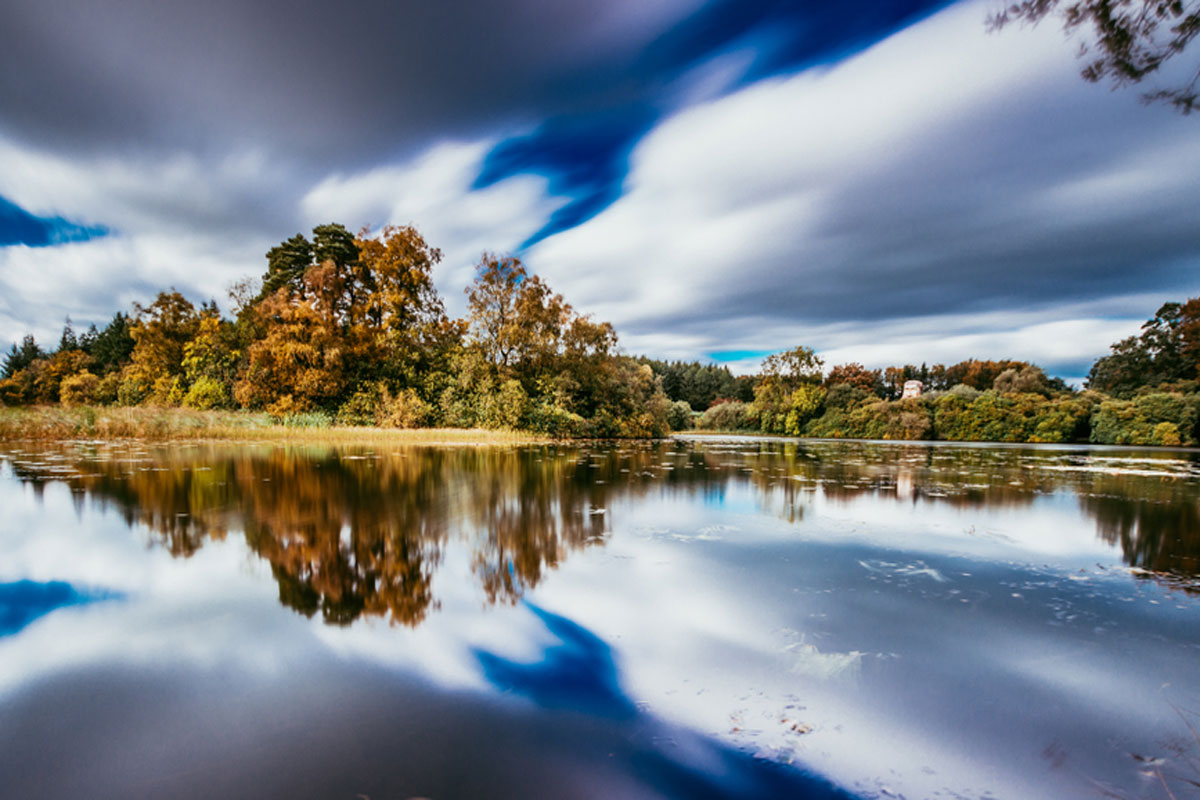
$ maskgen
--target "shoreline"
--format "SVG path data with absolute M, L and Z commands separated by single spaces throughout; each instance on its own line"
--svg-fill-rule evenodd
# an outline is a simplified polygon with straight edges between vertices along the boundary
M 741 431 L 700 431 L 694 430 L 673 432 L 670 437 L 682 441 L 713 441 L 728 440 L 797 443 L 852 443 L 886 445 L 924 446 L 928 445 L 1017 449 L 1112 451 L 1136 451 L 1200 453 L 1200 446 L 1137 445 L 1084 442 L 1021 442 L 982 440 L 916 439 L 873 439 L 867 438 L 799 436 Z
M 410 429 L 288 423 L 263 412 L 239 411 L 199 411 L 179 408 L 23 406 L 0 408 L 0 442 L 92 440 L 196 441 L 269 441 L 344 444 L 446 445 L 475 446 L 554 443 L 558 440 L 539 434 L 508 430 L 438 428 L 416 428 Z

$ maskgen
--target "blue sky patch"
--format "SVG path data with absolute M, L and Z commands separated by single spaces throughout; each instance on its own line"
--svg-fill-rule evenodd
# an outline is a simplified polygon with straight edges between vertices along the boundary
M 718 351 L 713 351 L 707 354 L 710 360 L 720 363 L 732 362 L 758 358 L 762 358 L 778 351 L 776 350 L 722 350 Z
M 44 247 L 74 242 L 80 242 L 107 235 L 109 231 L 103 226 L 84 226 L 69 221 L 62 217 L 39 217 L 29 212 L 0 195 L 0 247 L 18 245 L 33 247 Z

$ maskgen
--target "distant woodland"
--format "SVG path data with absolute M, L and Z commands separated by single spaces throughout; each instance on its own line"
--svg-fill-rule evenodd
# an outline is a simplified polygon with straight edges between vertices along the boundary
M 1028 362 L 1007 360 L 868 369 L 857 363 L 826 366 L 811 348 L 799 347 L 767 357 L 759 375 L 735 376 L 725 366 L 634 358 L 621 354 L 613 326 L 579 313 L 516 258 L 485 253 L 477 265 L 464 319 L 449 319 L 431 276 L 442 255 L 412 227 L 388 227 L 373 235 L 328 223 L 282 242 L 267 253 L 267 269 L 259 280 L 248 279 L 232 287 L 232 318 L 225 318 L 212 300 L 197 306 L 175 290 L 162 291 L 150 304 L 115 314 L 108 326 L 76 332 L 68 321 L 56 348 L 46 349 L 28 335 L 3 358 L 0 401 L 7 405 L 110 405 L 263 410 L 290 424 L 513 429 L 564 437 L 653 437 L 688 428 L 842 438 L 1187 445 L 1200 441 L 1200 298 L 1164 305 L 1137 335 L 1119 342 L 1091 368 L 1084 390 L 1075 390 Z M 900 398 L 905 381 L 920 380 L 926 389 L 919 398 Z

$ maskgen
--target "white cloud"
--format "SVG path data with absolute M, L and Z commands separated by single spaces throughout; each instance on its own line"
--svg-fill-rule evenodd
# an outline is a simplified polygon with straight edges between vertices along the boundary
M 1143 108 L 1133 92 L 1111 93 L 1080 81 L 1072 49 L 1051 26 L 988 36 L 983 31 L 984 4 L 959 4 L 838 66 L 759 83 L 730 96 L 683 110 L 657 127 L 635 150 L 625 196 L 593 221 L 540 243 L 529 262 L 578 307 L 615 322 L 627 350 L 671 357 L 699 357 L 716 350 L 774 350 L 800 343 L 814 345 L 834 361 L 852 358 L 874 364 L 1012 355 L 1052 365 L 1092 360 L 1175 293 L 1195 292 L 1200 245 L 1183 209 L 1200 188 L 1200 151 L 1191 123 L 1160 107 Z M 1080 316 L 1081 301 L 1096 313 Z
M 234 279 L 262 273 L 266 249 L 273 243 L 271 229 L 282 227 L 281 197 L 295 196 L 285 172 L 256 153 L 246 152 L 209 162 L 190 156 L 148 161 L 104 158 L 73 160 L 26 148 L 0 138 L 0 159 L 7 167 L 0 179 L 0 193 L 30 212 L 45 216 L 61 215 L 76 223 L 101 224 L 111 229 L 109 236 L 63 246 L 36 248 L 13 246 L 0 249 L 0 279 L 5 289 L 0 307 L 0 343 L 33 332 L 43 344 L 55 344 L 64 318 L 70 314 L 78 329 L 90 322 L 104 324 L 117 310 L 128 310 L 132 301 L 148 302 L 156 292 L 174 286 L 195 302 L 210 299 L 224 301 L 226 288 Z
M 701 358 L 717 350 L 774 350 L 803 343 L 821 350 L 831 363 L 854 358 L 869 364 L 1010 356 L 1056 365 L 1080 364 L 1098 356 L 1166 300 L 1199 294 L 1200 241 L 1188 205 L 1200 189 L 1200 150 L 1191 121 L 1160 107 L 1141 107 L 1135 91 L 1113 93 L 1080 80 L 1072 46 L 1051 26 L 987 36 L 982 28 L 987 2 L 957 4 L 842 63 L 761 82 L 731 95 L 686 107 L 657 126 L 635 149 L 624 196 L 595 219 L 535 245 L 526 261 L 581 311 L 615 323 L 626 351 L 670 358 Z M 494 139 L 442 142 L 409 160 L 330 174 L 298 174 L 253 148 L 225 156 L 180 155 L 139 160 L 113 156 L 71 160 L 0 139 L 0 194 L 35 213 L 112 227 L 111 237 L 64 247 L 0 249 L 0 346 L 31 330 L 43 341 L 55 341 L 64 316 L 86 325 L 172 284 L 196 300 L 222 297 L 230 280 L 263 272 L 265 250 L 293 233 L 333 219 L 349 226 L 414 223 L 446 256 L 434 276 L 452 314 L 464 311 L 462 296 L 481 251 L 512 251 L 568 199 L 550 196 L 544 178 L 522 175 L 475 192 L 470 188 Z M 701 87 L 716 67 L 710 62 L 676 82 L 694 98 L 712 95 Z
M 435 282 L 452 315 L 464 312 L 463 289 L 471 282 L 480 254 L 485 251 L 511 252 L 538 227 L 564 201 L 546 196 L 546 180 L 525 175 L 479 191 L 470 191 L 486 152 L 496 143 L 484 141 L 467 143 L 442 143 L 409 162 L 377 168 L 350 175 L 335 174 L 321 181 L 306 194 L 300 204 L 306 226 L 344 219 L 349 226 L 415 225 L 429 243 L 443 250 L 443 261 L 435 273 Z

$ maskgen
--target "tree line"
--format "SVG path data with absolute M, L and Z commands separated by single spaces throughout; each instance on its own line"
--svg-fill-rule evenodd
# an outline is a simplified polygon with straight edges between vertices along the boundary
M 1139 445 L 1193 445 L 1200 442 L 1200 297 L 1181 303 L 1165 303 L 1137 334 L 1118 342 L 1092 366 L 1082 390 L 1075 390 L 1030 362 L 970 359 L 947 367 L 940 364 L 869 369 L 858 363 L 836 365 L 825 372 L 823 360 L 810 348 L 800 347 L 768 357 L 753 387 L 753 398 L 722 397 L 689 418 L 695 428 L 837 438 L 1025 442 L 1084 442 Z M 920 397 L 901 399 L 905 381 L 920 380 L 925 387 Z M 668 394 L 674 402 L 670 413 L 674 421 L 683 398 Z
M 477 264 L 464 318 L 450 319 L 431 277 L 442 255 L 411 226 L 355 234 L 332 222 L 271 247 L 261 280 L 244 279 L 230 290 L 234 313 L 226 319 L 212 300 L 197 307 L 173 289 L 78 335 L 68 321 L 56 349 L 45 350 L 29 335 L 4 357 L 0 393 L 3 404 L 104 404 L 264 410 L 288 422 L 399 427 L 506 428 L 573 437 L 652 437 L 687 428 L 844 438 L 1188 445 L 1200 441 L 1200 298 L 1163 305 L 1138 334 L 1116 343 L 1091 369 L 1083 390 L 1075 390 L 1026 361 L 969 359 L 952 365 L 903 365 L 871 370 L 856 362 L 826 368 L 812 348 L 798 347 L 767 357 L 758 376 L 735 375 L 725 366 L 622 356 L 613 326 L 579 313 L 515 257 L 484 253 Z M 921 380 L 925 392 L 918 398 L 900 398 L 908 380 Z
M 389 226 L 374 235 L 331 223 L 313 228 L 311 238 L 298 233 L 267 252 L 267 269 L 260 281 L 244 280 L 232 288 L 233 317 L 224 318 L 213 301 L 196 306 L 176 290 L 162 291 L 148 306 L 135 304 L 130 314 L 118 313 L 105 328 L 76 335 L 69 322 L 57 349 L 45 352 L 29 335 L 4 358 L 0 400 L 6 404 L 109 404 L 258 409 L 288 419 L 303 418 L 317 424 L 515 428 L 559 436 L 648 437 L 665 434 L 668 403 L 651 368 L 619 353 L 614 327 L 579 313 L 516 258 L 485 253 L 477 265 L 464 319 L 449 318 L 431 276 L 442 255 L 412 227 Z

